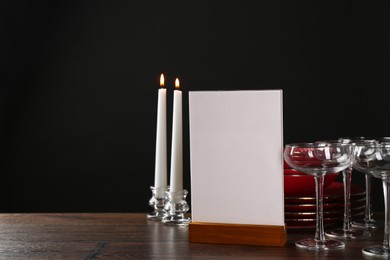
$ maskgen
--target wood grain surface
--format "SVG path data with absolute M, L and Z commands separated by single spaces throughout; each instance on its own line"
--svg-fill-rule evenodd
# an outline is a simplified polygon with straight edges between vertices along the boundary
M 318 253 L 297 249 L 293 243 L 300 238 L 312 237 L 315 232 L 311 229 L 303 229 L 288 233 L 288 243 L 283 247 L 248 246 L 188 243 L 188 227 L 181 227 L 167 226 L 158 222 L 147 220 L 145 214 L 137 213 L 56 213 L 42 214 L 0 214 L 0 259 L 237 259 L 241 258 L 248 259 L 363 259 L 361 249 L 365 246 L 382 243 L 383 229 L 381 228 L 374 232 L 370 239 L 354 241 L 346 241 L 346 249 L 324 253 Z

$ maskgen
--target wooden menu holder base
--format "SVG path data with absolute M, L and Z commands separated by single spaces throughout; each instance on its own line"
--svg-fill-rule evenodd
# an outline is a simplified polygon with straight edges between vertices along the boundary
M 263 246 L 274 246 L 281 247 L 285 245 L 287 241 L 287 234 L 285 226 L 260 225 L 240 224 L 229 224 L 194 222 L 189 224 L 189 242 L 224 244 L 256 245 Z

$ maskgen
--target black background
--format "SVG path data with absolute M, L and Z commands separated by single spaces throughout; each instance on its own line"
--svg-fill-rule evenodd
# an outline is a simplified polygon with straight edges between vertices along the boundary
M 174 78 L 179 76 L 184 93 L 185 151 L 185 188 L 190 189 L 187 92 L 191 90 L 268 89 L 284 89 L 284 142 L 312 141 L 347 136 L 389 136 L 389 34 L 389 1 L 269 1 L 130 1 L 2 1 L 0 5 L 1 137 L 2 162 L 1 167 L 0 212 L 103 212 L 110 211 L 127 212 L 148 211 L 149 186 L 153 184 L 158 76 L 165 72 L 168 91 L 168 111 L 172 110 L 172 93 Z M 373 186 L 374 209 L 383 209 L 383 203 L 381 182 L 375 178 Z M 353 182 L 362 182 L 364 177 L 358 173 L 353 176 Z

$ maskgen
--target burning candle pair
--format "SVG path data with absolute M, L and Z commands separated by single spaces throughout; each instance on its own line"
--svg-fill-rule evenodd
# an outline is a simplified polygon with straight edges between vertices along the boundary
M 160 87 L 158 94 L 157 130 L 156 141 L 155 181 L 156 197 L 164 197 L 164 191 L 167 187 L 167 151 L 166 114 L 166 89 L 164 88 L 165 82 L 164 75 L 161 73 L 160 82 L 161 89 Z M 183 169 L 182 126 L 182 91 L 178 89 L 180 86 L 179 79 L 176 77 L 175 84 L 173 107 L 172 143 L 171 150 L 171 161 L 170 184 L 170 192 L 182 191 L 183 187 Z

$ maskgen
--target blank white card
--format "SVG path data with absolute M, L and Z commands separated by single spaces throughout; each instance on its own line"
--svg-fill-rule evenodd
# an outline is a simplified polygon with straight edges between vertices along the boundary
M 190 124 L 190 134 L 192 221 L 197 222 L 244 224 L 273 225 L 284 225 L 284 197 L 283 174 L 283 143 L 282 90 L 261 90 L 259 91 L 190 91 L 189 96 Z

